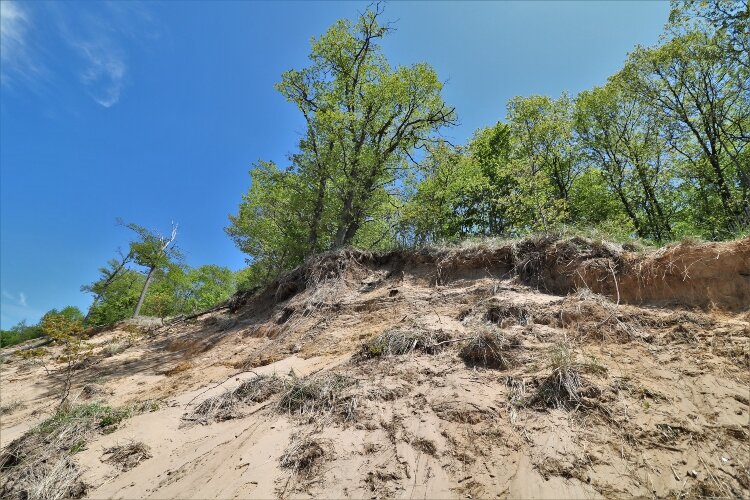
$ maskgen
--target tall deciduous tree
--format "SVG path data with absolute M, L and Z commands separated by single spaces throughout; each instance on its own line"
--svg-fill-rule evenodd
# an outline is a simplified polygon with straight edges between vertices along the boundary
M 750 165 L 747 146 L 750 135 L 750 96 L 747 85 L 748 72 L 727 58 L 720 42 L 726 34 L 693 30 L 677 36 L 652 49 L 639 48 L 631 54 L 621 76 L 633 97 L 663 115 L 666 125 L 662 132 L 673 150 L 691 165 L 704 191 L 703 196 L 718 196 L 723 217 L 721 224 L 726 232 L 731 232 L 750 224 Z
M 576 116 L 579 145 L 589 161 L 602 172 L 612 193 L 620 200 L 622 207 L 640 236 L 658 241 L 668 240 L 672 232 L 670 221 L 673 214 L 669 193 L 671 177 L 667 147 L 660 133 L 664 125 L 653 110 L 623 93 L 616 78 L 603 87 L 580 93 L 576 103 Z
M 376 6 L 360 15 L 356 21 L 340 20 L 312 43 L 309 66 L 285 72 L 276 88 L 300 110 L 306 122 L 306 130 L 299 144 L 299 152 L 290 156 L 291 166 L 284 173 L 261 163 L 262 172 L 253 175 L 253 185 L 241 204 L 239 214 L 231 217 L 227 231 L 240 247 L 251 255 L 254 265 L 263 265 L 272 273 L 300 262 L 306 254 L 351 244 L 358 238 L 375 243 L 387 235 L 362 227 L 375 224 L 387 213 L 388 199 L 397 182 L 409 171 L 409 160 L 417 149 L 435 141 L 439 128 L 455 123 L 455 110 L 445 104 L 441 96 L 442 84 L 433 69 L 425 63 L 395 67 L 389 64 L 377 42 L 392 30 L 380 22 L 382 10 Z M 282 222 L 285 215 L 267 203 L 279 200 L 287 210 L 286 217 L 296 218 L 292 224 Z M 256 187 L 256 177 L 265 185 Z M 284 244 L 291 238 L 293 245 Z

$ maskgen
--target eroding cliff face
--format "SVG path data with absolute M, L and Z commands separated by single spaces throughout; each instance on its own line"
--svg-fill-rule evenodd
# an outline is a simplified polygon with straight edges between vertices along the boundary
M 149 330 L 121 326 L 91 336 L 92 354 L 73 374 L 73 405 L 51 420 L 63 379 L 59 348 L 49 345 L 41 356 L 17 356 L 25 347 L 6 350 L 2 367 L 2 497 L 54 498 L 63 496 L 188 498 L 266 497 L 516 497 L 749 496 L 750 240 L 712 244 L 681 244 L 650 253 L 629 252 L 617 245 L 580 239 L 535 238 L 514 243 L 488 243 L 449 248 L 375 254 L 348 250 L 320 256 L 256 293 L 240 295 L 210 313 Z

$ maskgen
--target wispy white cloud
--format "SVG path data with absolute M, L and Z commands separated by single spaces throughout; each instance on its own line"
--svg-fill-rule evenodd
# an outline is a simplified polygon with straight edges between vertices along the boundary
M 2 293 L 3 300 L 3 304 L 12 303 L 24 307 L 28 307 L 27 298 L 24 292 L 21 292 L 16 295 L 5 290 L 3 290 Z
M 32 321 L 36 321 L 41 316 L 41 312 L 28 304 L 27 297 L 24 292 L 12 293 L 6 290 L 2 290 L 2 300 L 0 306 L 1 311 L 0 318 L 0 322 L 4 329 L 25 319 Z
M 146 5 L 136 2 L 114 3 L 87 3 L 76 6 L 62 2 L 56 3 L 22 3 L 12 0 L 1 0 L 2 13 L 2 84 L 21 89 L 33 86 L 41 95 L 55 89 L 56 81 L 71 76 L 75 77 L 95 102 L 106 108 L 114 106 L 120 99 L 129 81 L 128 54 L 134 50 L 143 49 L 159 37 L 159 30 Z M 67 58 L 75 56 L 72 62 Z
M 16 80 L 32 80 L 41 74 L 41 68 L 33 57 L 33 52 L 29 38 L 29 31 L 33 25 L 30 11 L 16 1 L 1 1 L 0 6 L 0 79 L 3 85 L 9 86 Z
M 78 42 L 77 46 L 81 54 L 87 62 L 87 66 L 80 75 L 81 80 L 88 89 L 89 93 L 96 102 L 106 108 L 111 107 L 119 101 L 127 72 L 127 67 L 122 56 L 118 50 L 109 47 L 106 40 L 101 39 L 96 41 Z

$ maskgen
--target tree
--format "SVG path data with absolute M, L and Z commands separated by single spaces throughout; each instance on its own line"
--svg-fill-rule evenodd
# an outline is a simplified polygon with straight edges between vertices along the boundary
M 433 69 L 425 63 L 391 68 L 376 42 L 392 30 L 389 26 L 380 24 L 381 9 L 378 5 L 360 15 L 356 23 L 341 19 L 311 45 L 311 65 L 301 70 L 291 70 L 284 73 L 277 89 L 301 111 L 307 123 L 307 132 L 299 147 L 308 161 L 299 162 L 297 167 L 316 180 L 315 186 L 316 198 L 313 214 L 315 221 L 324 209 L 325 191 L 330 183 L 340 202 L 333 244 L 335 248 L 351 243 L 372 209 L 372 200 L 375 193 L 395 181 L 405 162 L 415 149 L 431 141 L 436 131 L 455 122 L 454 109 L 445 105 L 441 96 L 442 85 Z M 319 229 L 314 221 L 310 231 L 309 247 L 314 248 Z
M 147 272 L 145 281 L 133 315 L 135 317 L 139 316 L 148 289 L 157 270 L 166 270 L 173 260 L 181 258 L 181 253 L 174 244 L 177 234 L 178 226 L 174 223 L 169 237 L 160 235 L 134 223 L 130 223 L 125 226 L 137 234 L 139 239 L 130 243 L 130 252 L 133 256 L 133 260 L 139 265 L 145 267 Z
M 392 30 L 378 21 L 383 11 L 377 6 L 360 15 L 355 23 L 341 19 L 312 43 L 309 67 L 284 73 L 276 88 L 301 111 L 307 127 L 297 153 L 290 156 L 291 165 L 283 172 L 271 164 L 260 162 L 252 172 L 253 183 L 236 216 L 231 216 L 227 231 L 241 249 L 251 255 L 251 265 L 261 267 L 268 276 L 300 263 L 304 257 L 313 253 L 356 243 L 376 246 L 393 236 L 392 223 L 380 224 L 383 216 L 391 216 L 398 200 L 395 194 L 399 182 L 411 172 L 410 162 L 416 150 L 434 142 L 439 128 L 455 123 L 455 111 L 444 104 L 441 95 L 442 85 L 433 69 L 424 63 L 394 68 L 388 63 L 377 42 Z
M 101 296 L 91 305 L 86 318 L 86 324 L 97 326 L 113 324 L 119 321 L 132 317 L 145 281 L 145 276 L 136 270 L 125 268 L 114 277 L 102 292 Z M 88 286 L 100 288 L 96 282 Z
M 186 276 L 187 288 L 185 295 L 185 303 L 183 311 L 193 313 L 208 309 L 230 298 L 236 289 L 236 280 L 233 272 L 229 268 L 213 265 L 205 265 L 188 271 Z
M 442 143 L 431 149 L 421 165 L 421 177 L 414 180 L 413 193 L 402 211 L 401 230 L 407 239 L 418 245 L 426 243 L 457 240 L 469 234 L 479 226 L 484 224 L 476 210 L 478 197 L 489 188 L 488 179 L 484 177 L 477 163 L 468 161 L 464 150 Z
M 313 209 L 299 193 L 306 192 L 301 178 L 293 172 L 279 170 L 273 162 L 259 162 L 250 173 L 252 180 L 250 189 L 243 197 L 238 214 L 229 216 L 230 224 L 226 229 L 227 234 L 231 237 L 240 250 L 251 256 L 250 264 L 255 270 L 259 280 L 264 281 L 276 274 L 301 262 L 307 252 L 309 241 L 309 229 L 313 223 L 319 228 L 326 223 L 319 220 L 315 222 L 309 219 Z
M 68 307 L 60 311 L 52 310 L 45 314 L 40 323 L 41 327 L 45 334 L 63 347 L 63 359 L 66 363 L 65 379 L 59 407 L 65 403 L 69 395 L 73 370 L 80 361 L 90 353 L 91 347 L 84 339 L 83 314 L 76 307 Z
M 663 241 L 672 236 L 671 220 L 675 209 L 671 206 L 669 193 L 673 178 L 670 171 L 667 147 L 660 133 L 664 125 L 650 108 L 628 96 L 621 89 L 618 78 L 614 78 L 605 86 L 581 93 L 576 100 L 576 126 L 581 148 L 589 161 L 601 171 L 612 193 L 616 195 L 640 237 Z
M 517 219 L 524 221 L 519 228 L 523 230 L 535 229 L 549 230 L 561 222 L 570 220 L 568 200 L 571 188 L 580 170 L 573 134 L 573 108 L 571 99 L 565 93 L 556 101 L 546 96 L 516 97 L 509 102 L 507 114 L 512 140 L 512 150 L 511 159 L 520 189 L 511 193 L 511 207 Z
M 718 197 L 723 218 L 720 222 L 724 235 L 750 225 L 750 164 L 747 145 L 750 140 L 750 95 L 747 86 L 748 72 L 727 59 L 721 47 L 725 34 L 693 30 L 677 36 L 652 49 L 639 48 L 631 54 L 621 74 L 622 80 L 633 97 L 662 114 L 667 125 L 662 131 L 671 148 L 688 163 L 704 198 Z
M 477 130 L 467 147 L 453 147 L 444 142 L 430 148 L 427 156 L 421 163 L 421 176 L 416 182 L 411 199 L 404 208 L 402 224 L 411 232 L 415 243 L 456 240 L 473 235 L 500 235 L 510 231 L 514 224 L 507 201 L 518 183 L 510 169 L 510 134 L 507 125 L 498 122 L 495 126 Z
M 742 66 L 746 69 L 750 69 L 750 5 L 747 1 L 727 0 L 673 0 L 667 27 L 669 31 L 678 35 L 683 34 L 687 31 L 696 30 L 719 35 L 717 39 L 718 45 L 726 57 L 730 59 L 732 63 Z
M 15 345 L 44 335 L 43 331 L 39 325 L 28 325 L 26 320 L 22 320 L 8 330 L 0 330 L 0 347 L 5 347 Z
M 118 251 L 120 258 L 114 258 L 107 262 L 107 266 L 99 268 L 100 278 L 96 281 L 88 285 L 82 285 L 81 291 L 90 293 L 94 295 L 93 301 L 84 319 L 84 323 L 88 323 L 92 312 L 99 304 L 105 296 L 112 285 L 127 269 L 127 264 L 132 261 L 133 257 L 132 252 L 125 255 Z

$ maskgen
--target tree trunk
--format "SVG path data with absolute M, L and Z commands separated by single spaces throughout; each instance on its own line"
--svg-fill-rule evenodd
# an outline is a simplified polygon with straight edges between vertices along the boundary
M 346 196 L 339 218 L 339 223 L 335 237 L 334 244 L 334 248 L 339 248 L 348 243 L 346 236 L 347 236 L 347 232 L 353 220 L 353 214 L 354 192 L 350 191 Z
M 308 248 L 306 254 L 307 257 L 314 255 L 316 253 L 318 244 L 320 220 L 321 220 L 324 208 L 326 185 L 325 178 L 321 178 L 318 186 L 318 190 L 311 223 L 311 228 L 308 243 Z
M 153 278 L 153 273 L 155 272 L 155 268 L 150 268 L 148 275 L 137 304 L 133 317 L 138 317 L 146 295 L 148 289 Z

